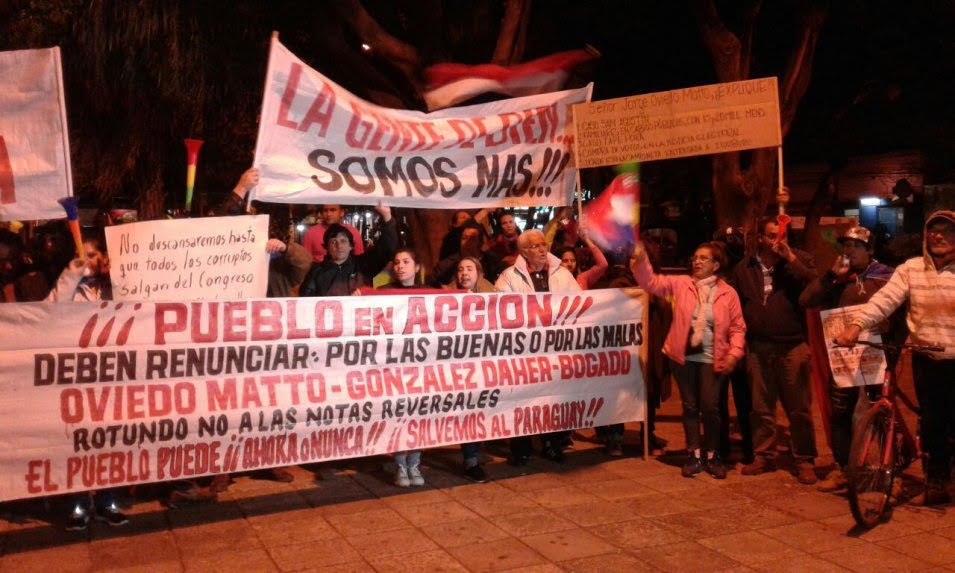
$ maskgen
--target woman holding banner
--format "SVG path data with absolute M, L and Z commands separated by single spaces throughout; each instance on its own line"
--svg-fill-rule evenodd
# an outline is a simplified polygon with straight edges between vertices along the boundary
M 47 297 L 46 302 L 85 302 L 113 299 L 109 274 L 109 259 L 106 251 L 105 242 L 101 237 L 87 237 L 81 241 L 82 250 L 77 254 L 81 256 L 71 261 L 61 274 L 55 286 Z M 65 528 L 70 531 L 83 531 L 89 526 L 91 510 L 97 521 L 101 521 L 113 526 L 119 526 L 128 523 L 128 519 L 120 510 L 112 489 L 106 489 L 96 492 L 80 493 L 71 498 L 72 511 Z
M 389 284 L 379 287 L 383 290 L 400 289 L 419 289 L 424 288 L 420 281 L 421 269 L 416 252 L 409 248 L 400 248 L 394 253 L 392 270 L 393 278 Z M 399 487 L 422 486 L 426 484 L 420 470 L 421 450 L 394 452 L 394 459 L 396 464 L 394 484 Z
M 726 471 L 719 454 L 720 426 L 719 396 L 725 377 L 743 356 L 746 330 L 738 294 L 716 274 L 726 268 L 726 256 L 721 246 L 715 243 L 705 243 L 699 246 L 691 258 L 691 275 L 669 276 L 654 274 L 642 244 L 637 243 L 631 263 L 631 271 L 640 286 L 656 296 L 673 296 L 674 318 L 663 347 L 663 353 L 669 357 L 682 398 L 684 431 L 689 458 L 682 469 L 682 475 L 689 478 L 704 470 L 717 479 L 725 479 Z M 700 434 L 700 413 L 702 409 L 704 433 L 702 441 Z

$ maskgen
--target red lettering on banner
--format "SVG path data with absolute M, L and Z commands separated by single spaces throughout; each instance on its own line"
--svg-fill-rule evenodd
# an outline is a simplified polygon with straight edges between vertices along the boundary
M 252 304 L 252 315 L 251 336 L 252 340 L 258 341 L 263 340 L 271 341 L 280 339 L 282 335 L 282 309 L 280 303 L 276 301 L 254 301 Z
M 341 302 L 337 301 L 327 301 L 323 300 L 316 303 L 315 310 L 315 332 L 317 337 L 337 337 L 342 335 L 343 331 L 343 311 Z M 326 319 L 331 317 L 331 326 L 327 325 Z
M 302 70 L 302 66 L 300 64 L 293 62 L 289 73 L 287 84 L 282 97 L 278 116 L 276 121 L 279 126 L 296 129 L 299 125 L 288 117 L 296 93 Z
M 287 339 L 294 339 L 309 338 L 309 331 L 305 328 L 298 328 L 297 323 L 297 301 L 293 300 L 286 301 L 287 317 Z
M 67 489 L 87 489 L 117 485 L 129 484 L 150 480 L 149 455 L 148 450 L 141 450 L 137 453 L 131 452 L 107 452 L 77 457 L 71 457 L 67 459 Z
M 455 330 L 455 319 L 456 313 L 452 313 L 458 309 L 458 303 L 456 298 L 452 296 L 437 296 L 434 302 L 435 308 L 435 332 L 451 332 Z M 446 311 L 449 316 L 446 317 Z
M 156 303 L 154 311 L 155 337 L 155 344 L 165 344 L 165 334 L 172 332 L 182 332 L 186 330 L 187 310 L 186 305 L 181 303 Z M 167 322 L 166 315 L 171 312 L 175 319 L 171 322 Z
M 246 410 L 251 406 L 262 407 L 262 402 L 259 396 L 258 389 L 255 378 L 253 377 L 245 377 L 243 383 L 243 390 L 241 407 Z
M 308 131 L 312 124 L 318 124 L 320 128 L 317 135 L 324 138 L 330 124 L 335 107 L 336 98 L 334 92 L 330 86 L 322 81 L 322 88 L 316 97 L 298 128 L 302 132 Z
M 408 314 L 403 334 L 412 334 L 416 326 L 420 333 L 430 333 L 431 331 L 428 324 L 429 320 L 427 306 L 423 297 L 410 297 L 407 304 L 408 310 Z
M 0 204 L 11 204 L 16 202 L 15 189 L 15 182 L 11 163 L 4 138 L 0 134 Z
M 161 480 L 196 476 L 208 473 L 221 473 L 223 469 L 220 459 L 220 441 L 209 443 L 184 444 L 175 446 L 158 448 L 157 457 L 157 478 Z
M 29 460 L 27 474 L 24 476 L 27 483 L 27 491 L 32 494 L 37 494 L 43 492 L 49 493 L 57 491 L 59 487 L 57 484 L 51 481 L 51 460 Z M 38 483 L 42 481 L 42 484 Z
M 468 120 L 462 119 L 448 119 L 447 123 L 455 132 L 457 136 L 457 141 L 445 147 L 458 147 L 464 149 L 473 148 L 475 139 L 480 135 L 475 127 Z
M 60 394 L 60 414 L 63 422 L 69 424 L 77 424 L 85 420 L 96 422 L 104 421 L 110 404 L 112 404 L 112 420 L 130 420 L 148 417 L 161 417 L 174 412 L 179 415 L 192 414 L 196 409 L 195 388 L 191 382 L 178 382 L 173 387 L 163 383 L 146 385 L 140 384 L 80 389 L 72 388 L 64 389 Z
M 265 385 L 268 391 L 269 401 L 269 406 L 273 407 L 277 405 L 277 400 L 275 388 L 275 385 L 281 381 L 281 376 L 276 375 L 260 376 L 259 382 L 264 385 Z
M 191 320 L 192 338 L 192 342 L 216 342 L 218 339 L 218 305 L 210 305 L 209 310 L 206 332 L 202 332 L 202 325 L 201 323 L 203 303 L 196 302 L 191 304 L 192 312 Z
M 524 315 L 524 308 L 523 303 L 524 299 L 524 295 L 512 294 L 501 296 L 499 304 L 500 323 L 502 328 L 509 329 L 521 328 L 525 324 Z
M 463 297 L 461 304 L 461 319 L 462 327 L 466 330 L 484 330 L 485 324 L 483 315 L 476 314 L 476 311 L 481 311 L 485 309 L 485 298 L 478 296 L 471 295 Z
M 355 310 L 354 321 L 354 331 L 356 336 L 367 336 L 371 335 L 370 320 L 371 309 L 365 308 L 359 308 Z
M 224 302 L 223 317 L 223 340 L 228 342 L 237 341 L 244 341 L 246 338 L 246 315 L 247 303 L 243 301 L 239 302 L 234 301 Z
M 353 148 L 362 149 L 364 145 L 374 128 L 374 124 L 368 120 L 364 120 L 362 116 L 362 111 L 358 103 L 354 101 L 349 102 L 351 107 L 352 115 L 345 133 L 345 138 L 346 144 Z
M 238 403 L 238 399 L 235 378 L 228 378 L 220 382 L 217 380 L 207 380 L 206 385 L 208 401 L 208 410 L 211 412 L 216 411 L 237 409 Z
M 331 122 L 336 100 L 334 92 L 328 84 L 321 82 L 321 88 L 316 95 L 302 121 L 298 123 L 290 117 L 291 108 L 297 95 L 297 90 L 302 74 L 302 66 L 297 63 L 291 63 L 288 80 L 284 89 L 276 121 L 277 125 L 304 132 L 308 131 L 312 124 L 319 124 L 318 136 L 324 137 Z

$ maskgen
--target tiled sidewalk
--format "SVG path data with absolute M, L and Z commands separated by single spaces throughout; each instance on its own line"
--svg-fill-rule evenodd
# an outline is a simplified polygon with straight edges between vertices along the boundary
M 585 432 L 563 465 L 535 459 L 524 476 L 502 462 L 503 448 L 491 447 L 490 484 L 471 484 L 459 475 L 460 455 L 455 447 L 425 452 L 427 487 L 409 490 L 393 487 L 380 459 L 324 464 L 311 469 L 293 468 L 297 480 L 288 485 L 242 477 L 217 501 L 167 511 L 156 501 L 136 501 L 129 510 L 131 524 L 118 529 L 95 523 L 89 532 L 68 533 L 43 521 L 19 523 L 27 509 L 40 518 L 60 512 L 43 513 L 42 503 L 15 504 L 4 513 L 0 571 L 142 571 L 146 572 L 361 571 L 768 571 L 955 571 L 955 511 L 898 506 L 889 521 L 866 533 L 856 530 L 845 498 L 798 485 L 786 471 L 745 478 L 735 470 L 722 482 L 703 474 L 693 479 L 681 479 L 677 465 L 632 457 L 610 460 Z M 682 445 L 676 398 L 664 405 L 659 430 L 676 450 Z M 678 463 L 677 455 L 665 459 Z

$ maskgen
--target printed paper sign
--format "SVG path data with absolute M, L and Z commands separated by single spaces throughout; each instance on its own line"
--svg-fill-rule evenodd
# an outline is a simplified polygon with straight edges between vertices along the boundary
M 856 305 L 820 311 L 826 347 L 828 349 L 830 366 L 834 381 L 838 387 L 862 386 L 883 383 L 887 363 L 885 355 L 882 350 L 860 345 L 851 348 L 834 347 L 835 338 L 848 327 L 864 305 Z M 882 343 L 880 334 L 870 331 L 863 331 L 859 339 Z
M 634 161 L 650 161 L 782 145 L 776 77 L 702 86 L 575 105 L 573 111 L 577 138 L 578 168 L 600 167 Z
M 256 200 L 283 203 L 333 203 L 375 205 L 380 202 L 395 206 L 440 209 L 475 208 L 485 206 L 553 206 L 569 204 L 577 178 L 572 153 L 571 105 L 589 100 L 591 87 L 444 110 L 431 113 L 384 108 L 359 99 L 301 61 L 278 41 L 273 39 L 254 163 L 260 169 L 260 181 L 253 194 Z
M 646 334 L 642 293 L 615 289 L 568 293 L 504 293 L 125 303 L 28 303 L 0 305 L 0 426 L 7 447 L 0 449 L 0 500 L 45 495 L 332 460 L 589 427 L 645 419 L 645 394 L 639 359 Z
M 268 215 L 244 216 L 149 221 L 106 227 L 107 248 L 110 258 L 110 274 L 114 299 L 131 301 L 235 299 L 264 297 L 267 291 L 269 256 L 265 249 L 268 238 Z
M 72 195 L 70 156 L 59 47 L 47 49 L 24 50 L 0 52 L 0 166 L 0 220 L 60 219 L 66 216 L 64 209 L 56 200 Z

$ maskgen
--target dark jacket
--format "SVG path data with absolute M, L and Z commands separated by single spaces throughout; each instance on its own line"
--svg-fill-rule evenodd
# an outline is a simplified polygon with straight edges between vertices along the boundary
M 756 256 L 744 259 L 734 268 L 729 283 L 736 289 L 739 296 L 747 329 L 747 340 L 753 341 L 797 344 L 805 341 L 805 316 L 798 299 L 809 282 L 816 278 L 815 267 L 812 256 L 801 250 L 791 249 L 796 258 L 791 263 L 782 258 L 773 268 L 773 291 L 764 299 L 764 283 L 760 262 Z
M 393 218 L 383 225 L 380 238 L 373 247 L 362 254 L 349 256 L 341 265 L 331 260 L 330 254 L 320 263 L 313 263 L 311 269 L 301 285 L 299 296 L 348 296 L 361 287 L 371 286 L 373 277 L 382 270 L 397 249 L 397 221 Z
M 860 274 L 853 273 L 841 279 L 837 279 L 836 275 L 830 270 L 810 282 L 800 296 L 800 304 L 805 307 L 819 307 L 823 309 L 829 309 L 855 305 L 865 303 L 878 290 L 886 284 L 894 271 L 893 267 L 872 260 L 868 267 Z
M 800 297 L 800 303 L 805 307 L 818 307 L 824 310 L 862 304 L 866 302 L 889 281 L 895 268 L 873 260 L 862 274 L 853 273 L 839 280 L 831 270 L 810 282 Z M 889 335 L 889 341 L 902 344 L 907 336 L 904 308 L 899 308 L 887 320 L 880 323 L 877 329 L 882 335 Z

